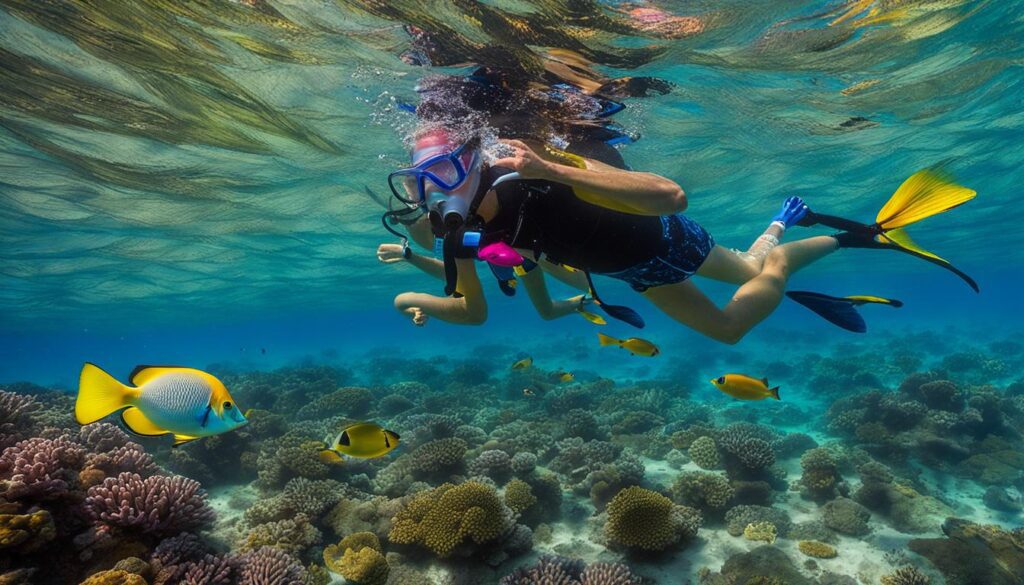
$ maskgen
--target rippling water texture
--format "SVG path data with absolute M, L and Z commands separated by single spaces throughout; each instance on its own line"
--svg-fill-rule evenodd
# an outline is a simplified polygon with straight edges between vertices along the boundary
M 676 84 L 668 95 L 631 99 L 618 121 L 643 137 L 623 152 L 630 165 L 677 179 L 691 195 L 690 215 L 707 225 L 720 242 L 744 246 L 761 228 L 784 193 L 802 193 L 816 208 L 868 219 L 906 175 L 941 162 L 981 195 L 964 208 L 920 226 L 918 239 L 945 253 L 970 272 L 990 264 L 993 250 L 1014 271 L 1024 266 L 1020 245 L 1024 111 L 1021 66 L 1024 19 L 1020 2 L 936 1 L 775 2 L 726 1 L 666 2 L 660 6 L 676 14 L 699 17 L 704 30 L 677 40 L 638 32 L 614 6 L 575 0 L 498 2 L 266 0 L 228 1 L 0 0 L 0 321 L 16 327 L 70 326 L 146 315 L 174 321 L 212 314 L 244 317 L 299 306 L 311 309 L 371 306 L 386 309 L 391 295 L 409 286 L 410 272 L 382 269 L 372 251 L 383 238 L 378 208 L 364 190 L 386 191 L 382 178 L 405 158 L 400 135 L 413 121 L 395 108 L 396 99 L 414 100 L 412 86 L 426 72 L 397 58 L 410 45 L 403 21 L 439 32 L 451 61 L 433 69 L 450 73 L 499 44 L 527 60 L 544 46 L 573 50 L 601 64 L 605 74 L 658 76 Z M 906 259 L 884 254 L 873 258 L 872 270 L 908 270 Z M 820 272 L 848 270 L 850 263 L 830 262 Z

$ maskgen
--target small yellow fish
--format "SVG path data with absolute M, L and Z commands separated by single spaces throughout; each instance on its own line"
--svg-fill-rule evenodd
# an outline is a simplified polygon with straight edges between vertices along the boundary
M 120 411 L 122 420 L 131 432 L 145 436 L 174 435 L 175 446 L 189 441 L 230 431 L 246 424 L 247 420 L 224 386 L 216 377 L 199 370 L 175 366 L 137 366 L 129 376 L 129 386 L 123 384 L 94 364 L 86 362 L 80 373 L 79 390 L 75 405 L 75 416 L 78 423 L 83 425 L 98 421 L 110 414 Z
M 753 377 L 741 374 L 727 374 L 709 381 L 720 391 L 740 400 L 762 400 L 770 397 L 780 401 L 779 387 L 770 387 L 767 378 L 758 379 Z
M 533 357 L 527 357 L 522 359 L 521 359 L 512 364 L 511 369 L 514 370 L 520 370 L 527 369 L 531 367 L 533 363 Z
M 585 310 L 585 309 L 580 308 L 576 310 L 580 315 L 589 321 L 597 325 L 606 325 L 607 321 L 601 316 L 591 312 Z
M 530 388 L 524 388 L 523 391 L 523 395 L 529 397 L 535 396 L 537 394 Z
M 382 457 L 400 445 L 400 438 L 398 434 L 372 423 L 361 422 L 347 426 L 332 440 L 325 440 L 330 446 L 320 452 L 320 459 L 323 463 L 332 464 L 342 463 L 345 457 L 365 459 Z
M 651 342 L 640 338 L 632 337 L 624 340 L 615 338 L 598 332 L 598 336 L 601 346 L 615 345 L 619 347 L 627 350 L 634 355 L 648 357 L 657 356 L 660 352 L 659 348 Z
M 574 374 L 570 372 L 562 371 L 556 371 L 558 372 L 553 372 L 550 376 L 552 380 L 555 380 L 560 383 L 565 383 L 572 382 L 575 378 Z

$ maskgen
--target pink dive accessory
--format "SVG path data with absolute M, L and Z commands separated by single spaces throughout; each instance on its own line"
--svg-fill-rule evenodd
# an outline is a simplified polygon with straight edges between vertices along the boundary
M 514 267 L 522 264 L 525 260 L 523 256 L 510 246 L 503 242 L 496 242 L 483 247 L 478 250 L 478 258 L 494 265 L 505 267 Z

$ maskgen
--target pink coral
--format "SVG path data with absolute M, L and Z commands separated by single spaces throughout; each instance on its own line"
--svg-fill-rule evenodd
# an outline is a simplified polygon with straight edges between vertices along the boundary
M 265 546 L 243 556 L 240 561 L 240 572 L 239 585 L 305 585 L 306 572 L 302 565 L 286 553 L 276 548 Z
M 74 484 L 86 453 L 85 449 L 64 435 L 53 439 L 49 439 L 37 437 L 18 442 L 13 446 L 6 448 L 0 456 L 0 480 L 4 480 L 0 485 L 0 495 L 10 500 L 27 498 L 44 499 L 59 497 L 67 493 Z
M 144 451 L 140 444 L 132 442 L 128 442 L 107 452 L 100 452 L 90 453 L 86 460 L 85 467 L 101 470 L 109 477 L 124 472 L 131 472 L 136 473 L 144 478 L 159 473 L 161 469 L 150 455 Z
M 40 405 L 33 397 L 6 391 L 0 390 L 0 449 L 10 446 L 17 442 L 18 438 L 28 433 L 35 424 Z
M 144 479 L 137 474 L 121 473 L 116 477 L 107 479 L 101 484 L 89 488 L 85 502 L 85 508 L 89 517 L 99 525 L 124 528 L 156 536 L 165 536 L 199 528 L 214 520 L 214 511 L 207 505 L 205 492 L 195 480 L 179 476 L 170 477 L 158 475 Z

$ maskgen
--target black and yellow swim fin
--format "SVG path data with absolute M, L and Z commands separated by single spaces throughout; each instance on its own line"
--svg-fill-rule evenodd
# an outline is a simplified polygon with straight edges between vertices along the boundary
M 916 173 L 903 182 L 894 194 L 878 213 L 873 225 L 810 211 L 798 224 L 802 226 L 824 225 L 843 231 L 837 237 L 842 247 L 877 248 L 894 249 L 936 264 L 956 274 L 978 293 L 979 287 L 973 279 L 946 260 L 916 244 L 905 231 L 905 227 L 927 218 L 947 211 L 965 203 L 976 196 L 976 191 L 956 184 L 950 177 L 935 169 L 926 169 Z
M 843 297 L 835 297 L 819 293 L 807 291 L 787 291 L 786 295 L 791 299 L 804 306 L 835 325 L 852 332 L 863 333 L 867 330 L 866 323 L 855 307 L 866 304 L 882 304 L 897 308 L 902 307 L 903 303 L 899 300 L 867 295 L 855 295 Z

